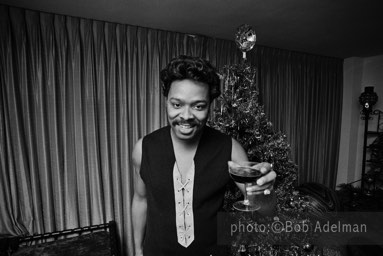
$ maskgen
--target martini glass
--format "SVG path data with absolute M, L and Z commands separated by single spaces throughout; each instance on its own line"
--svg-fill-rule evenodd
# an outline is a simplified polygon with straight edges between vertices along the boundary
M 254 201 L 254 197 L 250 198 L 247 191 L 247 187 L 251 186 L 254 183 L 263 175 L 259 169 L 255 167 L 259 162 L 251 162 L 251 161 L 236 163 L 232 161 L 229 161 L 228 164 L 229 169 L 229 173 L 231 177 L 235 182 L 244 184 L 245 187 L 244 200 L 235 202 L 232 206 L 237 210 L 247 212 L 255 211 L 260 209 L 260 205 Z

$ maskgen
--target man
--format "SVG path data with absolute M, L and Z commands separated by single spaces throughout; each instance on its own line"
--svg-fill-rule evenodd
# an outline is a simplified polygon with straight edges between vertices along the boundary
M 154 132 L 139 140 L 133 150 L 133 161 L 135 169 L 135 189 L 132 206 L 134 237 L 136 256 L 168 255 L 216 255 L 217 213 L 222 206 L 226 185 L 230 180 L 227 164 L 228 161 L 240 162 L 247 160 L 246 152 L 237 141 L 211 128 L 206 126 L 211 102 L 220 95 L 219 84 L 219 78 L 216 71 L 210 63 L 200 58 L 182 56 L 173 59 L 161 73 L 161 79 L 163 83 L 163 93 L 166 98 L 166 107 L 169 125 Z M 271 190 L 276 176 L 269 163 L 261 163 L 261 171 L 266 174 L 257 180 L 257 184 L 250 187 L 248 191 L 255 193 Z M 237 184 L 243 193 L 244 189 L 241 184 Z

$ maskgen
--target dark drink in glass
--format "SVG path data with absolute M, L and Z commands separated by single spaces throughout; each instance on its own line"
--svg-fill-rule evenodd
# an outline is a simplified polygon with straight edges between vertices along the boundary
M 259 169 L 257 169 L 257 162 L 246 162 L 236 163 L 232 161 L 229 161 L 228 164 L 229 169 L 229 173 L 231 177 L 235 182 L 239 183 L 243 183 L 245 186 L 244 200 L 242 201 L 235 202 L 233 205 L 234 208 L 240 211 L 255 211 L 260 209 L 260 205 L 253 201 L 254 200 L 249 200 L 249 196 L 246 190 L 248 186 L 255 182 L 263 175 Z
M 262 174 L 259 170 L 255 170 L 258 172 L 252 172 L 254 171 L 250 170 L 251 173 L 243 175 L 239 174 L 230 173 L 231 178 L 236 182 L 241 183 L 252 183 L 256 182 L 256 180 L 262 176 Z

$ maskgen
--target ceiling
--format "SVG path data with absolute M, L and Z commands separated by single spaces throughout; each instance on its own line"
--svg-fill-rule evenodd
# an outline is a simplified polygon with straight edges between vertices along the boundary
M 233 40 L 236 29 L 239 25 L 246 23 L 250 25 L 255 29 L 257 36 L 257 44 L 266 46 L 341 58 L 356 57 L 367 57 L 383 54 L 383 0 L 377 0 L 249 0 L 0 0 L 0 3 L 34 10 L 120 23 L 192 34 L 197 34 L 217 38 Z

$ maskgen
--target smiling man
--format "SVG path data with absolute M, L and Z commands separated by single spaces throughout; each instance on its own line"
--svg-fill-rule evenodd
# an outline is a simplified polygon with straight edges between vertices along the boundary
M 207 121 L 209 110 L 210 101 L 209 98 L 209 93 L 204 83 L 186 79 L 181 81 L 174 81 L 169 92 L 170 94 L 167 99 L 167 109 L 168 121 L 172 128 L 171 131 L 173 139 L 179 139 L 189 144 L 197 142 Z
M 237 141 L 205 125 L 209 116 L 210 104 L 220 93 L 219 87 L 220 81 L 213 66 L 204 59 L 184 56 L 172 60 L 161 73 L 161 79 L 163 83 L 163 93 L 166 99 L 166 108 L 169 125 L 153 132 L 138 141 L 134 148 L 132 157 L 135 169 L 135 186 L 132 209 L 135 249 L 135 256 L 190 255 L 219 255 L 216 244 L 217 228 L 217 214 L 222 206 L 226 185 L 230 180 L 227 164 L 230 160 L 237 162 L 246 161 L 247 157 L 245 151 Z M 272 188 L 276 176 L 269 163 L 262 163 L 261 171 L 266 174 L 249 189 L 255 193 Z M 243 187 L 238 184 L 239 188 L 243 191 Z

